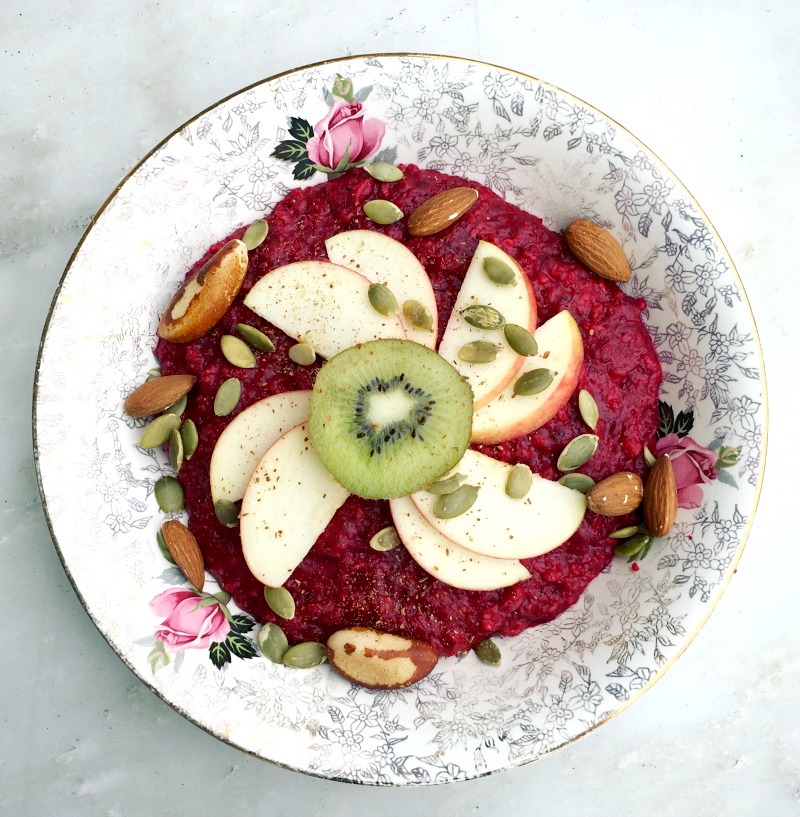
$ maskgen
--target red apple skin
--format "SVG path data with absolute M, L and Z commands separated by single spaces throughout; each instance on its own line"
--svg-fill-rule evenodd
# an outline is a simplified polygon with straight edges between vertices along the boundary
M 530 433 L 545 425 L 569 400 L 577 386 L 584 357 L 584 349 L 580 331 L 576 323 L 571 319 L 570 330 L 571 334 L 572 350 L 568 365 L 561 379 L 553 389 L 547 393 L 545 399 L 539 399 L 530 404 L 530 411 L 525 411 L 526 401 L 532 399 L 518 396 L 512 398 L 516 405 L 519 400 L 520 411 L 509 415 L 504 421 L 497 424 L 482 423 L 478 411 L 473 417 L 473 432 L 471 438 L 472 444 L 498 444 Z

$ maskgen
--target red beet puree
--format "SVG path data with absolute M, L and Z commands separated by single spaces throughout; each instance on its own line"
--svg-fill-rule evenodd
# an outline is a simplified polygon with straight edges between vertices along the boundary
M 208 481 L 209 461 L 217 438 L 233 416 L 216 418 L 212 401 L 219 385 L 230 376 L 241 379 L 243 390 L 237 413 L 259 399 L 286 390 L 311 388 L 318 366 L 301 367 L 288 360 L 287 349 L 295 342 L 243 306 L 241 300 L 257 280 L 272 269 L 295 260 L 326 258 L 324 239 L 338 232 L 353 229 L 376 229 L 404 242 L 424 265 L 433 284 L 443 328 L 479 239 L 497 244 L 517 260 L 532 282 L 541 324 L 566 307 L 581 327 L 586 356 L 575 395 L 546 426 L 527 436 L 500 445 L 479 447 L 483 452 L 509 462 L 523 462 L 546 478 L 557 479 L 556 459 L 566 442 L 588 430 L 577 411 L 577 390 L 589 389 L 599 406 L 598 452 L 580 471 L 598 480 L 624 468 L 643 474 L 642 446 L 655 443 L 660 364 L 641 316 L 646 302 L 626 296 L 616 284 L 597 278 L 571 257 L 560 235 L 545 228 L 540 219 L 508 203 L 483 186 L 468 182 L 480 191 L 478 201 L 463 218 L 439 234 L 425 238 L 409 237 L 404 222 L 379 227 L 363 216 L 363 203 L 376 198 L 390 199 L 406 213 L 437 192 L 465 184 L 464 180 L 409 166 L 403 180 L 393 184 L 377 182 L 360 169 L 312 187 L 292 191 L 272 212 L 267 240 L 251 253 L 247 278 L 237 301 L 218 325 L 205 336 L 185 346 L 160 340 L 156 350 L 164 374 L 190 372 L 199 377 L 186 413 L 200 429 L 200 447 L 180 471 L 191 527 L 201 546 L 207 568 L 243 609 L 262 621 L 278 621 L 292 643 L 308 640 L 324 641 L 337 628 L 360 625 L 427 640 L 443 655 L 458 654 L 493 634 L 512 635 L 549 620 L 575 603 L 589 582 L 611 561 L 614 542 L 606 534 L 628 523 L 628 517 L 609 519 L 588 512 L 578 532 L 562 548 L 524 563 L 533 575 L 528 581 L 506 589 L 486 592 L 456 590 L 427 575 L 402 548 L 378 553 L 369 547 L 371 536 L 392 523 L 387 502 L 350 497 L 286 584 L 296 601 L 297 613 L 292 621 L 277 620 L 264 601 L 263 587 L 250 573 L 243 558 L 237 530 L 223 527 L 215 517 Z M 221 356 L 220 336 L 234 334 L 236 322 L 246 322 L 264 331 L 276 344 L 274 354 L 257 353 L 258 366 L 249 370 L 234 368 Z M 190 273 L 222 245 L 213 245 Z

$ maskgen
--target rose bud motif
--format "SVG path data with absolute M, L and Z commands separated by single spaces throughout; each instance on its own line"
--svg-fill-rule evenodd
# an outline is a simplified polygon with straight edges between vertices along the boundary
M 326 168 L 344 170 L 338 166 L 346 159 L 347 166 L 364 162 L 378 147 L 385 133 L 385 124 L 377 119 L 365 119 L 361 102 L 349 102 L 340 98 L 335 100 L 327 115 L 314 126 L 314 135 L 307 142 L 308 157 L 313 163 Z

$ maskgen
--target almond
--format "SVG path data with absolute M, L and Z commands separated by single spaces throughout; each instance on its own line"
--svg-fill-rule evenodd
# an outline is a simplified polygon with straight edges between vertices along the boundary
M 198 272 L 182 284 L 168 305 L 161 319 L 158 330 L 159 336 L 170 342 L 186 343 L 201 337 L 218 322 L 230 306 L 241 288 L 247 270 L 248 256 L 245 244 L 236 238 L 225 244 Z
M 656 460 L 647 477 L 644 488 L 643 505 L 645 524 L 653 537 L 666 536 L 673 524 L 677 513 L 678 502 L 676 485 L 672 463 L 668 455 L 664 454 Z
M 593 222 L 583 219 L 576 219 L 567 226 L 563 233 L 569 248 L 576 258 L 597 275 L 612 281 L 623 282 L 630 281 L 631 269 L 627 258 L 619 243 L 609 231 Z
M 428 236 L 439 232 L 452 224 L 467 212 L 477 200 L 479 192 L 475 189 L 468 187 L 457 187 L 442 192 L 431 197 L 412 211 L 408 218 L 408 231 L 413 236 Z
M 327 641 L 327 654 L 329 663 L 343 676 L 356 683 L 372 689 L 391 689 L 405 687 L 418 681 L 430 673 L 438 661 L 438 655 L 431 645 L 419 640 L 406 638 L 362 627 L 354 627 L 335 632 Z
M 161 530 L 166 546 L 182 573 L 197 590 L 202 590 L 204 583 L 204 561 L 197 540 L 188 528 L 178 520 L 169 520 L 163 524 Z
M 182 374 L 157 377 L 142 384 L 129 395 L 124 404 L 124 410 L 133 417 L 140 418 L 152 416 L 161 412 L 175 403 L 190 391 L 197 379 L 192 375 Z
M 638 508 L 642 500 L 643 492 L 643 483 L 640 477 L 633 472 L 621 471 L 606 478 L 594 485 L 587 493 L 587 507 L 592 511 L 603 516 L 617 516 L 626 514 Z

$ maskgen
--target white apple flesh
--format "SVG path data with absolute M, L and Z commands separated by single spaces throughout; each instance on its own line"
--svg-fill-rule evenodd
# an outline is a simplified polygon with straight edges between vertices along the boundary
M 307 554 L 349 495 L 348 491 L 336 482 L 320 462 L 312 446 L 305 422 L 288 431 L 271 446 L 258 464 L 248 483 L 242 503 L 240 517 L 240 533 L 243 555 L 252 574 L 266 586 L 281 587 Z
M 243 497 L 250 477 L 267 450 L 286 432 L 308 419 L 311 393 L 310 389 L 277 394 L 256 402 L 236 416 L 218 438 L 210 461 L 209 478 L 212 499 L 215 503 L 220 500 L 238 501 Z
M 367 341 L 383 338 L 406 339 L 406 334 L 398 316 L 385 316 L 376 311 L 370 303 L 368 295 L 370 281 L 355 271 L 326 261 L 307 260 L 289 264 L 275 269 L 263 276 L 253 287 L 244 299 L 244 304 L 292 338 L 310 344 L 321 357 L 328 358 L 345 349 Z
M 486 330 L 469 325 L 461 313 L 466 307 L 477 305 L 491 306 L 502 314 L 506 322 L 519 325 L 534 333 L 536 327 L 537 313 L 536 301 L 528 278 L 513 258 L 499 248 L 486 241 L 480 241 L 464 278 L 442 338 L 438 351 L 463 376 L 469 381 L 474 393 L 474 405 L 476 410 L 490 402 L 511 381 L 525 360 L 511 349 L 505 341 L 502 330 Z M 459 352 L 464 345 L 474 341 L 488 341 L 500 345 L 500 350 L 494 361 L 483 363 L 469 363 L 460 359 Z M 484 260 L 493 258 L 505 263 L 514 271 L 515 285 L 501 286 L 492 282 L 483 269 Z
M 462 547 L 482 555 L 505 559 L 519 559 L 532 558 L 557 548 L 573 535 L 582 522 L 587 507 L 584 494 L 534 474 L 530 491 L 522 499 L 512 499 L 505 492 L 506 481 L 512 466 L 469 449 L 454 470 L 465 475 L 464 483 L 480 487 L 475 503 L 464 513 L 454 518 L 442 519 L 435 516 L 434 509 L 438 497 L 423 490 L 410 495 L 421 515 L 440 533 Z
M 390 500 L 390 508 L 395 527 L 403 544 L 416 563 L 433 577 L 452 587 L 470 590 L 485 591 L 503 588 L 531 578 L 529 572 L 517 559 L 502 559 L 481 555 L 457 545 L 430 525 L 408 496 Z
M 339 233 L 325 240 L 328 257 L 332 263 L 352 269 L 367 278 L 370 282 L 383 284 L 395 295 L 401 308 L 399 317 L 409 339 L 433 349 L 436 344 L 438 327 L 437 308 L 433 289 L 425 269 L 413 253 L 402 243 L 382 233 L 370 230 L 353 230 Z M 432 319 L 432 332 L 416 328 L 409 323 L 402 313 L 402 304 L 408 300 L 417 300 L 430 312 Z
M 543 324 L 534 334 L 540 352 L 535 356 L 525 358 L 522 366 L 500 394 L 474 413 L 471 442 L 481 444 L 496 444 L 530 433 L 546 424 L 569 400 L 577 385 L 584 356 L 584 350 L 580 330 L 569 312 L 564 310 Z M 526 373 L 541 368 L 556 372 L 551 384 L 542 392 L 532 395 L 515 395 L 514 390 L 515 381 Z

